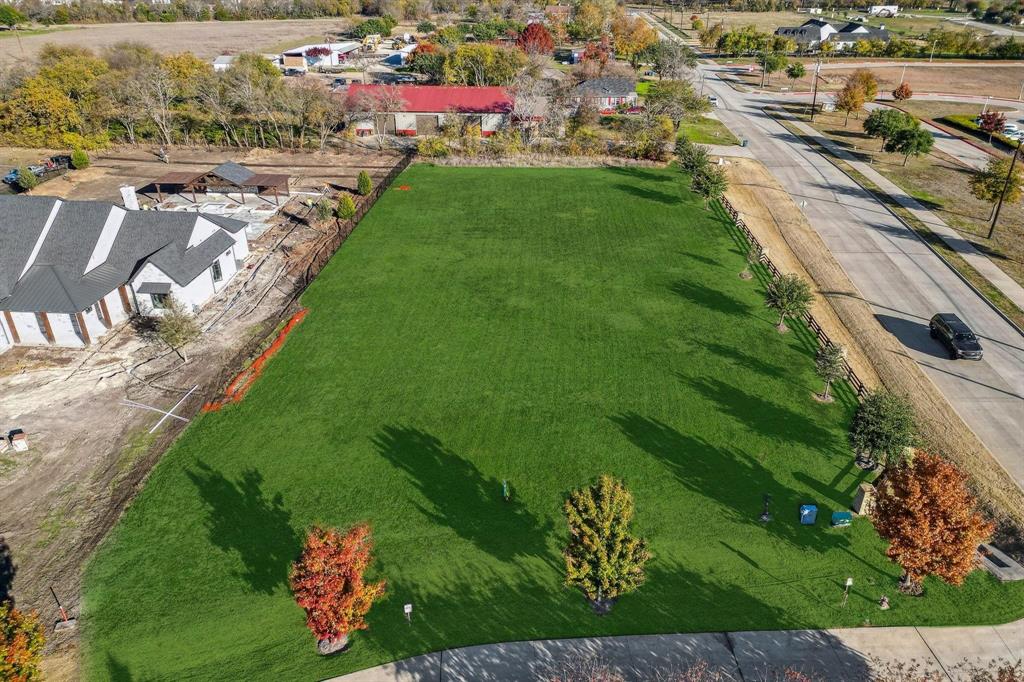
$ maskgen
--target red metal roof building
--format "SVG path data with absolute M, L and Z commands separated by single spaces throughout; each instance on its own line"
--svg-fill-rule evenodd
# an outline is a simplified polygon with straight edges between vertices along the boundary
M 348 91 L 349 103 L 355 110 L 379 111 L 376 123 L 369 117 L 354 124 L 357 135 L 374 134 L 377 125 L 384 125 L 384 133 L 408 136 L 436 134 L 444 116 L 451 114 L 463 115 L 472 123 L 480 125 L 482 136 L 489 136 L 506 124 L 513 108 L 512 98 L 506 88 L 498 87 L 409 85 L 372 85 L 352 84 Z M 379 106 L 385 98 L 401 101 L 399 106 Z M 375 98 L 379 98 L 376 104 L 366 105 Z

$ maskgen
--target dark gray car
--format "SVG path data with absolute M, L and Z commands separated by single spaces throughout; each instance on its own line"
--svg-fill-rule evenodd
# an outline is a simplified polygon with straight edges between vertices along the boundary
M 975 334 L 957 315 L 950 313 L 936 314 L 930 321 L 929 326 L 932 338 L 939 340 L 947 349 L 952 359 L 960 359 L 981 360 L 983 356 L 983 349 Z

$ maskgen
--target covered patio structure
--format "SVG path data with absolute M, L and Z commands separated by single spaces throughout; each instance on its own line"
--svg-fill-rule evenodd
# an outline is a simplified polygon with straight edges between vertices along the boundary
M 163 202 L 165 192 L 169 194 L 191 194 L 193 203 L 198 203 L 197 194 L 217 193 L 227 195 L 238 193 L 243 204 L 246 193 L 267 200 L 265 195 L 272 195 L 274 199 L 273 204 L 280 207 L 280 195 L 289 195 L 289 179 L 287 174 L 265 173 L 257 173 L 235 162 L 226 162 L 206 172 L 181 171 L 168 173 L 152 181 L 159 202 Z

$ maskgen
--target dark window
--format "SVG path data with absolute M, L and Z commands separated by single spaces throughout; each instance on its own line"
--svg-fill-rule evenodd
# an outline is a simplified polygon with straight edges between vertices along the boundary
M 213 264 L 211 268 L 212 276 L 214 282 L 219 282 L 223 279 L 223 275 L 221 265 L 218 259 Z
M 163 294 L 155 293 L 150 295 L 151 297 L 152 304 L 155 309 L 165 309 L 167 305 L 169 294 Z

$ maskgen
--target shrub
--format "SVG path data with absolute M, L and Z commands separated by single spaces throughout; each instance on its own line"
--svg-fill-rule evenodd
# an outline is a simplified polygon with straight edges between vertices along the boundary
M 43 629 L 35 613 L 26 614 L 13 607 L 11 603 L 0 602 L 0 679 L 6 680 L 25 681 L 41 679 L 40 663 L 44 641 Z
M 24 191 L 28 191 L 39 185 L 39 180 L 35 174 L 26 166 L 22 166 L 17 169 L 15 183 L 20 190 Z
M 894 100 L 898 101 L 902 101 L 911 99 L 913 95 L 913 91 L 908 83 L 903 82 L 893 90 L 891 94 Z
M 336 209 L 336 217 L 341 220 L 350 220 L 355 216 L 357 209 L 355 202 L 350 194 L 344 193 L 339 198 Z
M 913 445 L 915 438 L 915 418 L 912 406 L 905 398 L 890 393 L 881 388 L 869 393 L 859 405 L 851 426 L 849 437 L 851 445 L 857 454 L 858 462 L 865 468 L 873 466 L 876 462 L 888 467 L 898 466 L 908 461 L 908 449 Z
M 77 148 L 71 152 L 71 166 L 75 169 L 83 169 L 89 167 L 91 162 L 87 152 L 80 148 Z
M 368 172 L 364 170 L 358 174 L 357 183 L 357 190 L 360 195 L 365 196 L 369 195 L 373 188 L 373 182 Z
M 429 34 L 435 31 L 437 27 L 433 22 L 426 20 L 422 20 L 417 24 L 416 29 L 418 33 L 425 34 Z
M 629 534 L 629 526 L 634 513 L 633 497 L 621 482 L 608 475 L 602 475 L 596 484 L 573 491 L 563 505 L 570 533 L 570 541 L 564 552 L 566 567 L 566 585 L 580 588 L 596 608 L 607 610 L 619 595 L 632 591 L 642 585 L 645 579 L 644 566 L 650 557 L 646 542 Z
M 723 168 L 715 165 L 708 165 L 694 173 L 691 180 L 691 190 L 703 198 L 705 210 L 707 209 L 710 201 L 721 199 L 728 187 L 728 180 Z
M 697 174 L 710 166 L 710 161 L 706 147 L 694 144 L 684 139 L 681 139 L 677 142 L 675 150 L 679 161 L 680 168 L 685 171 L 692 174 Z
M 447 144 L 443 138 L 436 136 L 422 138 L 417 145 L 418 154 L 425 157 L 432 158 L 439 158 L 446 157 L 450 154 L 450 150 Z
M 369 525 L 359 524 L 343 535 L 336 530 L 313 527 L 308 533 L 301 557 L 291 567 L 289 582 L 296 601 L 306 612 L 306 624 L 319 642 L 334 643 L 347 637 L 350 632 L 368 628 L 364 618 L 374 603 L 385 592 L 385 582 L 368 583 L 364 582 L 364 574 L 371 561 L 372 540 Z
M 317 217 L 320 221 L 324 221 L 331 217 L 333 211 L 331 205 L 325 198 L 316 203 L 315 210 Z

